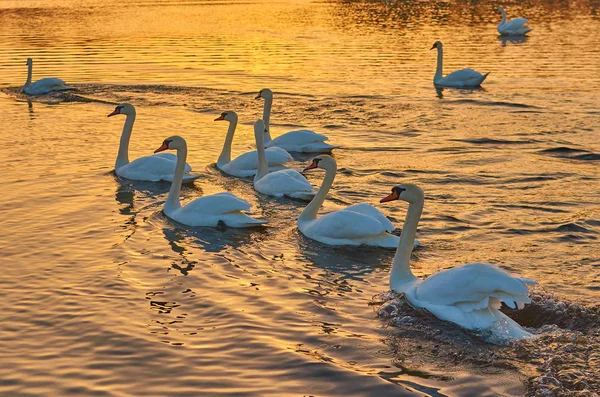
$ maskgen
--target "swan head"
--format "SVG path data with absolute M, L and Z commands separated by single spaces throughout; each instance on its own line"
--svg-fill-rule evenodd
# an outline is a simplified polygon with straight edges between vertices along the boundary
M 27 66 L 31 66 L 32 64 L 32 58 L 27 58 L 26 64 Z
M 261 99 L 259 98 L 267 99 L 271 99 L 273 98 L 273 94 L 271 90 L 267 88 L 263 88 L 265 89 L 261 89 L 255 99 Z
M 115 115 L 122 114 L 124 114 L 128 116 L 131 115 L 135 115 L 136 113 L 135 108 L 132 104 L 124 103 L 126 104 L 121 104 L 116 106 L 114 111 L 107 116 L 107 117 L 111 117 Z
M 157 149 L 153 152 L 156 153 L 161 152 L 167 150 L 176 150 L 186 148 L 187 146 L 185 139 L 179 136 L 171 136 L 163 141 L 162 145 Z
M 225 120 L 230 122 L 237 122 L 238 118 L 238 116 L 236 112 L 232 111 L 228 111 L 221 113 L 222 114 L 213 121 L 220 121 Z
M 442 49 L 443 46 L 441 41 L 436 41 L 433 45 L 430 50 L 437 49 L 435 48 L 439 49 Z
M 416 185 L 412 184 L 401 184 L 396 186 L 391 189 L 391 194 L 381 199 L 380 203 L 397 200 L 401 200 L 405 201 L 409 203 L 413 203 L 422 202 L 424 198 L 424 193 L 422 189 Z
M 337 169 L 337 164 L 334 158 L 328 155 L 320 155 L 315 157 L 311 162 L 303 171 L 304 172 L 314 169 L 320 168 L 325 170 L 330 169 Z
M 500 13 L 505 12 L 505 10 L 502 6 L 498 6 L 497 9 L 497 11 L 502 12 Z

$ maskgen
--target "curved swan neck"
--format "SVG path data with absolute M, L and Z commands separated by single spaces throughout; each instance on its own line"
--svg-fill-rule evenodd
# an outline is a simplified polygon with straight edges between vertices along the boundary
M 263 119 L 265 127 L 265 132 L 264 143 L 269 143 L 272 139 L 270 135 L 270 116 L 273 99 L 271 98 L 267 97 L 263 99 L 265 99 L 263 111 Z
M 221 167 L 231 162 L 231 153 L 232 143 L 238 121 L 236 117 L 234 120 L 230 121 L 227 134 L 224 143 L 221 153 L 217 161 L 217 166 Z
M 312 220 L 317 218 L 317 214 L 325 199 L 332 185 L 336 175 L 337 169 L 337 165 L 331 165 L 327 164 L 325 170 L 325 176 L 321 185 L 316 195 L 308 205 L 303 211 L 298 219 L 299 223 L 301 221 Z
M 440 46 L 438 46 L 437 49 L 438 54 L 437 59 L 437 63 L 436 72 L 434 77 L 434 81 L 441 79 L 443 76 L 443 48 Z
M 133 113 L 127 115 L 120 140 L 119 150 L 115 165 L 115 169 L 125 165 L 129 164 L 128 152 L 128 148 L 133 126 L 136 116 L 135 110 Z
M 269 173 L 265 150 L 264 145 L 264 133 L 260 130 L 255 132 L 255 137 L 258 159 L 258 168 L 254 178 L 255 183 L 261 179 Z
M 398 246 L 394 257 L 392 270 L 390 276 L 390 285 L 391 289 L 402 293 L 401 286 L 406 283 L 414 281 L 416 278 L 412 273 L 410 266 L 410 260 L 416 234 L 417 228 L 422 212 L 424 201 L 422 198 L 416 202 L 408 204 L 409 205 Z
M 176 209 L 181 207 L 180 200 L 180 192 L 184 175 L 187 155 L 187 145 L 177 149 L 177 160 L 172 184 L 165 204 L 165 208 Z
M 27 79 L 25 85 L 25 86 L 29 86 L 31 84 L 32 76 L 32 63 L 28 63 L 28 72 Z
M 507 15 L 505 10 L 502 8 L 500 8 L 500 13 L 501 11 L 502 17 L 501 24 L 505 24 L 507 19 Z

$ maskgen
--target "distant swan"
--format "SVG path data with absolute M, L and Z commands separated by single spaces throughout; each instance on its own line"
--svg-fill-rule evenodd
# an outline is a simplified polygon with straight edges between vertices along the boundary
M 434 85 L 441 86 L 459 88 L 468 88 L 479 87 L 486 78 L 489 73 L 483 74 L 469 68 L 462 69 L 451 73 L 444 77 L 442 73 L 443 67 L 443 46 L 440 41 L 436 41 L 433 45 L 431 49 L 437 48 L 438 54 L 436 72 L 434 76 Z
M 170 218 L 180 223 L 190 226 L 206 226 L 215 227 L 222 222 L 227 226 L 236 228 L 251 227 L 267 223 L 267 221 L 255 219 L 244 213 L 252 207 L 249 203 L 227 192 L 206 196 L 195 199 L 183 206 L 180 202 L 180 192 L 186 164 L 187 148 L 186 142 L 182 137 L 173 136 L 166 139 L 159 148 L 155 150 L 155 153 L 170 149 L 177 151 L 177 163 L 171 188 L 164 206 L 164 213 Z
M 510 275 L 493 264 L 485 263 L 472 263 L 439 272 L 423 280 L 413 276 L 410 267 L 410 259 L 414 240 L 424 203 L 424 193 L 418 186 L 411 184 L 402 184 L 392 188 L 391 194 L 380 200 L 384 202 L 395 200 L 402 200 L 410 203 L 394 259 L 390 275 L 390 286 L 393 291 L 405 294 L 406 299 L 414 306 L 426 309 L 440 319 L 455 323 L 467 329 L 493 330 L 494 334 L 509 339 L 520 339 L 532 336 L 514 321 L 499 311 L 502 302 L 512 308 L 521 308 L 527 303 L 531 302 L 527 285 L 537 284 L 535 281 Z
M 314 198 L 303 211 L 298 219 L 298 229 L 307 237 L 328 245 L 368 245 L 389 248 L 395 248 L 399 241 L 398 237 L 389 233 L 394 230 L 394 226 L 381 212 L 371 205 L 364 203 L 352 205 L 344 209 L 335 211 L 317 218 L 317 214 L 329 191 L 335 178 L 337 167 L 336 161 L 328 155 L 320 155 L 312 160 L 312 163 L 303 171 L 320 168 L 325 170 L 325 176 L 321 186 Z
M 266 161 L 266 155 L 264 145 L 264 124 L 262 120 L 258 120 L 254 126 L 256 145 L 258 153 L 258 161 L 259 163 L 258 170 L 254 178 L 254 186 L 255 190 L 261 193 L 272 196 L 279 197 L 287 196 L 288 197 L 306 200 L 310 200 L 315 196 L 316 192 L 306 178 L 299 172 L 293 169 L 285 169 L 272 172 L 269 172 Z
M 514 35 L 524 35 L 531 31 L 532 29 L 525 25 L 529 22 L 526 18 L 516 18 L 507 22 L 507 16 L 506 12 L 502 6 L 498 6 L 498 11 L 500 11 L 502 15 L 502 21 L 498 24 L 497 29 L 500 34 L 509 36 Z
M 56 78 L 43 78 L 39 80 L 32 83 L 32 58 L 28 58 L 27 61 L 28 70 L 27 81 L 23 87 L 22 91 L 29 95 L 39 95 L 46 94 L 53 91 L 67 90 L 70 89 L 63 80 Z
M 255 99 L 264 98 L 263 120 L 265 124 L 265 148 L 278 147 L 286 150 L 292 152 L 319 153 L 331 152 L 331 150 L 338 147 L 327 144 L 324 141 L 328 140 L 327 136 L 308 130 L 296 130 L 288 132 L 274 139 L 271 139 L 270 130 L 270 116 L 273 99 L 273 94 L 270 89 L 266 88 L 261 90 Z
M 258 158 L 256 150 L 247 152 L 242 154 L 233 160 L 231 160 L 231 153 L 232 143 L 238 121 L 238 117 L 236 113 L 232 111 L 228 111 L 221 114 L 215 121 L 225 120 L 229 122 L 229 126 L 228 130 L 221 153 L 217 161 L 217 167 L 227 174 L 238 177 L 248 177 L 256 174 L 258 166 Z M 284 164 L 293 159 L 287 151 L 278 147 L 274 147 L 266 149 L 266 157 L 270 171 L 285 169 Z
M 174 154 L 166 153 L 156 155 L 140 157 L 130 162 L 128 156 L 128 148 L 136 113 L 135 107 L 130 104 L 120 104 L 106 117 L 111 117 L 115 115 L 123 114 L 127 116 L 125 122 L 121 136 L 118 154 L 115 164 L 115 173 L 119 176 L 132 180 L 147 181 L 155 182 L 161 180 L 172 181 L 175 171 L 175 167 L 177 158 Z M 200 176 L 187 174 L 192 169 L 187 163 L 185 169 L 184 182 L 191 182 Z

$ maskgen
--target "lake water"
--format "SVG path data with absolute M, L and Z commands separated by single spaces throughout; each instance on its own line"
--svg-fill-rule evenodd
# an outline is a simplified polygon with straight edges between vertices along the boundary
M 528 17 L 534 30 L 525 40 L 500 40 L 495 29 L 500 17 L 495 2 L 312 2 L 308 1 L 234 2 L 179 0 L 115 1 L 65 0 L 0 1 L 0 109 L 3 124 L 0 246 L 3 260 L 0 297 L 4 305 L 0 339 L 0 396 L 444 396 L 525 395 L 528 377 L 540 375 L 540 363 L 530 361 L 492 372 L 466 365 L 441 370 L 435 361 L 412 366 L 418 357 L 396 351 L 403 333 L 377 316 L 372 297 L 387 290 L 393 251 L 360 247 L 328 247 L 302 237 L 295 223 L 304 203 L 258 195 L 249 180 L 226 177 L 214 167 L 228 126 L 212 121 L 224 110 L 236 110 L 240 117 L 233 154 L 253 148 L 252 123 L 261 116 L 263 102 L 253 99 L 262 87 L 276 92 L 271 123 L 274 137 L 297 126 L 324 133 L 341 149 L 333 151 L 340 170 L 322 212 L 361 202 L 375 204 L 401 228 L 406 203 L 377 204 L 393 186 L 403 182 L 418 183 L 427 194 L 412 266 L 418 277 L 471 261 L 487 261 L 539 282 L 541 290 L 582 309 L 597 307 L 600 290 L 600 140 L 600 45 L 600 6 L 593 2 L 507 4 L 508 15 Z M 188 161 L 202 177 L 182 192 L 184 200 L 228 190 L 253 204 L 252 214 L 269 220 L 267 227 L 249 230 L 188 228 L 170 221 L 161 211 L 170 183 L 136 183 L 116 178 L 112 172 L 124 118 L 105 116 L 123 101 L 138 107 L 130 148 L 130 158 L 151 154 L 171 134 L 185 137 L 189 145 Z M 480 90 L 434 89 L 432 82 L 437 54 L 429 50 L 436 39 L 444 42 L 445 72 L 468 66 L 490 74 Z M 32 57 L 34 78 L 59 76 L 77 90 L 30 99 L 19 92 L 27 74 L 26 57 Z M 311 157 L 301 154 L 291 166 L 302 168 Z M 308 179 L 318 187 L 324 174 L 314 171 Z M 541 323 L 553 324 L 552 314 Z

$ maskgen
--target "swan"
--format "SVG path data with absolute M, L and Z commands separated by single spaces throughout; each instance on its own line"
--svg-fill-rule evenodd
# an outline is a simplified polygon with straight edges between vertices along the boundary
M 521 308 L 531 301 L 528 295 L 528 285 L 538 284 L 533 280 L 512 276 L 495 265 L 488 263 L 470 263 L 439 272 L 423 280 L 413 276 L 410 267 L 410 259 L 414 240 L 424 203 L 424 193 L 418 186 L 411 184 L 402 184 L 392 188 L 392 193 L 379 201 L 403 200 L 410 203 L 394 259 L 390 275 L 390 286 L 393 291 L 405 294 L 406 299 L 414 306 L 426 309 L 440 319 L 452 322 L 470 330 L 489 330 L 506 339 L 522 339 L 532 336 L 518 324 L 498 310 L 503 302 L 511 308 Z
M 66 90 L 71 89 L 63 80 L 56 78 L 44 78 L 36 81 L 32 83 L 32 58 L 28 58 L 26 63 L 28 67 L 28 71 L 27 80 L 22 90 L 25 93 L 29 95 L 39 95 L 46 94 L 50 92 L 55 91 Z
M 269 222 L 265 220 L 254 219 L 243 212 L 252 208 L 250 204 L 228 192 L 224 192 L 195 199 L 183 206 L 180 202 L 180 191 L 186 165 L 187 147 L 185 139 L 179 136 L 173 136 L 164 140 L 161 146 L 155 150 L 155 153 L 170 149 L 178 151 L 174 178 L 164 208 L 164 213 L 170 218 L 180 223 L 190 226 L 208 226 L 215 227 L 222 223 L 229 227 L 239 228 L 256 226 Z
M 269 172 L 266 159 L 266 151 L 264 147 L 264 121 L 258 120 L 254 125 L 256 145 L 258 152 L 258 170 L 254 178 L 254 186 L 255 190 L 261 193 L 272 196 L 279 197 L 287 196 L 287 197 L 306 200 L 310 200 L 315 196 L 316 192 L 308 181 L 298 170 L 286 169 L 273 172 Z
M 489 73 L 482 74 L 472 69 L 468 68 L 462 69 L 451 73 L 444 77 L 442 76 L 443 62 L 443 46 L 440 41 L 436 41 L 433 45 L 431 49 L 437 48 L 438 54 L 436 72 L 434 76 L 434 84 L 438 86 L 460 88 L 479 87 L 484 80 L 485 80 Z
M 497 9 L 502 15 L 502 21 L 498 24 L 497 29 L 501 35 L 512 36 L 524 35 L 531 31 L 532 29 L 525 25 L 529 22 L 526 18 L 516 18 L 507 22 L 507 15 L 505 10 L 501 5 Z
M 229 127 L 221 153 L 217 161 L 217 167 L 227 174 L 238 177 L 248 177 L 256 174 L 258 166 L 258 156 L 256 150 L 244 153 L 231 161 L 231 148 L 233 139 L 238 121 L 238 117 L 235 111 L 224 112 L 213 121 L 225 120 L 229 122 Z M 266 149 L 266 158 L 270 171 L 285 169 L 284 164 L 293 159 L 287 151 L 278 147 L 274 147 Z
M 364 203 L 352 205 L 344 209 L 329 213 L 320 217 L 317 214 L 327 195 L 335 178 L 337 167 L 336 160 L 327 155 L 320 155 L 312 160 L 311 164 L 304 169 L 305 172 L 312 169 L 320 168 L 325 170 L 325 176 L 321 186 L 314 198 L 303 211 L 298 219 L 298 229 L 307 237 L 328 245 L 368 245 L 389 248 L 395 248 L 399 240 L 397 236 L 387 233 L 394 230 L 394 226 L 381 212 L 371 205 Z
M 270 89 L 266 88 L 259 91 L 255 99 L 264 98 L 263 118 L 265 126 L 265 145 L 267 148 L 274 147 L 279 147 L 291 152 L 322 153 L 331 152 L 331 150 L 339 147 L 327 144 L 324 141 L 328 140 L 327 136 L 308 130 L 296 130 L 288 132 L 274 139 L 271 139 L 270 132 L 270 115 L 273 99 L 273 94 Z
M 119 149 L 115 165 L 115 173 L 119 176 L 130 180 L 149 181 L 155 182 L 160 180 L 173 181 L 177 157 L 171 153 L 165 153 L 157 155 L 140 157 L 130 162 L 128 156 L 128 148 L 131 134 L 136 115 L 136 111 L 133 105 L 125 103 L 117 106 L 114 111 L 106 117 L 110 117 L 121 114 L 126 115 L 126 118 L 120 141 Z M 185 169 L 184 182 L 190 182 L 199 177 L 199 175 L 192 175 L 187 173 L 192 169 L 187 163 Z

